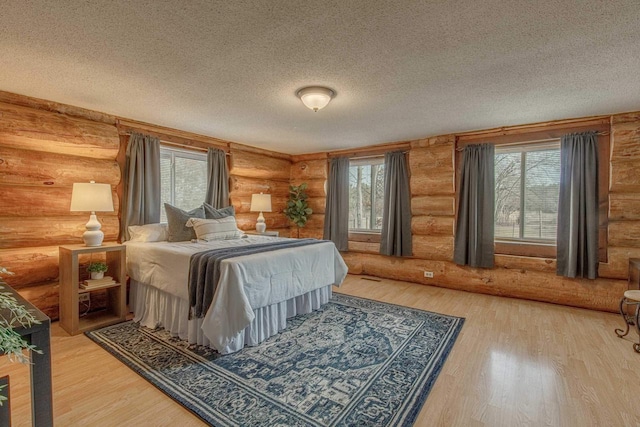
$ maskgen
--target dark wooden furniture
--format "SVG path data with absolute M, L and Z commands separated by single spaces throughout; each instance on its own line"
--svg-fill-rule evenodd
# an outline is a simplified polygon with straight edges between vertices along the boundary
M 31 400 L 33 425 L 37 427 L 44 427 L 53 426 L 52 389 L 51 360 L 50 333 L 50 319 L 43 313 L 8 286 L 4 285 L 1 291 L 11 293 L 17 301 L 28 309 L 40 323 L 28 327 L 18 326 L 14 328 L 27 342 L 35 346 L 42 354 L 30 351 L 31 363 Z M 6 311 L 0 310 L 0 314 L 8 319 L 10 314 Z

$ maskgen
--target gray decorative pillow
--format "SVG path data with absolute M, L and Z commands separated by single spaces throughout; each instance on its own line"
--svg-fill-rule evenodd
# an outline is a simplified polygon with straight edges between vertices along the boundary
M 190 218 L 199 218 L 204 219 L 205 215 L 204 208 L 201 206 L 188 212 L 173 206 L 167 203 L 164 204 L 168 225 L 168 241 L 171 242 L 188 241 L 197 238 L 194 229 L 185 225 Z
M 210 205 L 205 202 L 203 205 L 206 219 L 219 219 L 231 216 L 235 216 L 235 210 L 233 206 L 229 206 L 224 208 L 219 209 L 215 209 L 214 207 Z

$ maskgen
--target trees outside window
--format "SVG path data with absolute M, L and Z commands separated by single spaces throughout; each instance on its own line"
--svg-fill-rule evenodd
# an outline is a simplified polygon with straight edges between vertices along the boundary
M 382 227 L 382 220 L 384 201 L 384 157 L 376 157 L 374 158 L 350 160 L 349 177 L 349 230 L 358 232 L 375 232 L 379 233 Z

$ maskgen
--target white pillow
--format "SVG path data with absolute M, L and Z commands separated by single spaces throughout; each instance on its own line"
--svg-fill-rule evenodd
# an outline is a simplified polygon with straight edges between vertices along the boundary
M 128 229 L 130 237 L 129 241 L 134 242 L 151 242 L 166 241 L 168 237 L 168 227 L 167 223 L 156 223 L 152 224 L 129 226 Z
M 186 226 L 194 228 L 197 238 L 204 241 L 219 240 L 236 239 L 240 238 L 245 234 L 240 230 L 238 229 L 235 217 L 230 216 L 218 219 L 209 219 L 191 218 L 187 221 Z

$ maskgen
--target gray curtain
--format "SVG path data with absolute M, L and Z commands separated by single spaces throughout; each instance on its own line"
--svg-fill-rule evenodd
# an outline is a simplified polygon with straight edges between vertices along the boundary
M 349 204 L 349 160 L 347 157 L 331 158 L 329 165 L 329 175 L 326 202 L 324 229 L 323 238 L 334 242 L 338 250 L 343 251 L 348 250 L 348 226 Z
M 598 275 L 598 243 L 599 231 L 598 206 L 599 202 L 598 189 L 598 148 L 596 131 L 565 135 L 561 140 L 561 166 L 557 232 L 557 274 L 568 277 L 584 277 L 594 280 Z
M 409 178 L 405 153 L 400 152 L 385 153 L 384 198 L 384 206 L 381 238 L 380 253 L 385 255 L 404 256 L 412 256 L 411 212 Z
M 129 240 L 128 226 L 160 222 L 161 206 L 160 161 L 160 146 L 159 139 L 151 136 L 136 133 L 132 133 L 130 137 L 126 151 L 126 157 L 124 175 L 124 184 L 120 236 L 121 241 Z
M 465 145 L 463 153 L 458 203 L 458 215 L 456 225 L 454 259 L 456 264 L 474 267 L 492 268 L 494 264 L 494 236 L 495 176 L 494 172 L 495 166 L 494 154 L 495 150 L 492 144 Z
M 229 179 L 226 160 L 226 154 L 223 150 L 215 148 L 209 148 L 207 155 L 208 175 L 205 202 L 217 209 L 220 209 L 229 206 Z

